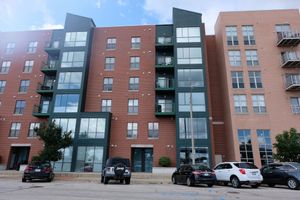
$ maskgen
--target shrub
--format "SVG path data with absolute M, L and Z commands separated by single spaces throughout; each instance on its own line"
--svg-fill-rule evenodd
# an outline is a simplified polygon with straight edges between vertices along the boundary
M 164 156 L 160 158 L 159 161 L 159 165 L 163 167 L 169 167 L 171 165 L 171 161 L 169 157 Z

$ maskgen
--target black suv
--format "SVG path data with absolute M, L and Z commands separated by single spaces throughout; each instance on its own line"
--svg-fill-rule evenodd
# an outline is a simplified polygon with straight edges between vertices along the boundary
M 106 163 L 106 165 L 102 172 L 101 177 L 101 183 L 107 184 L 109 181 L 110 180 L 120 180 L 120 183 L 124 183 L 124 179 L 126 184 L 130 184 L 131 175 L 130 166 L 130 161 L 128 158 L 114 157 L 113 158 L 109 158 Z

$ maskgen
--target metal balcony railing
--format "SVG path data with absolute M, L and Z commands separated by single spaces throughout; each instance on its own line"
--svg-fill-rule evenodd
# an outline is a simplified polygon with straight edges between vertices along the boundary
M 300 42 L 300 32 L 286 31 L 288 32 L 277 32 L 278 41 L 277 42 L 277 46 L 282 47 L 297 46 Z
M 156 44 L 159 45 L 172 45 L 172 37 L 158 37 L 157 40 Z
M 174 103 L 169 103 L 165 102 L 167 103 L 156 103 L 155 107 L 155 111 L 157 115 L 175 115 L 175 108 Z
M 286 90 L 300 90 L 300 74 L 287 74 L 286 77 Z
M 158 77 L 156 81 L 156 89 L 161 90 L 175 89 L 174 88 L 174 79 L 161 77 Z
M 54 83 L 44 84 L 46 83 L 38 83 L 37 88 L 38 91 L 46 91 L 44 92 L 52 91 L 54 86 Z
M 173 57 L 169 56 L 158 56 L 157 59 L 156 65 L 160 67 L 171 67 L 173 64 Z
M 290 52 L 286 52 L 282 53 L 282 67 L 300 67 L 300 56 L 299 52 L 296 52 L 292 51 Z

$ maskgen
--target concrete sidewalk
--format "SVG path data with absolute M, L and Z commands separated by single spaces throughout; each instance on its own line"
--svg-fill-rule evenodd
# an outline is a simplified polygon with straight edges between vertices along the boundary
M 150 184 L 171 184 L 171 174 L 166 173 L 162 174 L 146 173 L 132 173 L 131 183 Z M 73 181 L 94 182 L 99 182 L 100 184 L 100 173 L 90 173 L 84 172 L 86 173 L 74 172 L 55 172 L 55 180 Z M 21 182 L 21 180 L 23 172 L 12 170 L 2 170 L 4 171 L 0 171 L 0 180 L 3 179 L 20 179 Z

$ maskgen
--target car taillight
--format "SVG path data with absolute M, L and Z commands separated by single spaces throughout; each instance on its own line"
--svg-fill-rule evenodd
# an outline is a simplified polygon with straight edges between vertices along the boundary
M 44 171 L 46 173 L 50 173 L 52 171 L 51 168 L 47 167 L 49 168 L 44 168 L 43 172 Z
M 240 173 L 242 174 L 246 174 L 246 170 L 242 168 L 243 169 L 239 169 Z
M 25 169 L 25 171 L 31 171 L 33 168 L 31 166 L 27 166 Z
M 201 175 L 203 173 L 199 171 L 193 171 L 192 173 L 195 175 Z

